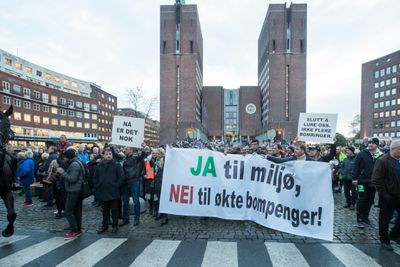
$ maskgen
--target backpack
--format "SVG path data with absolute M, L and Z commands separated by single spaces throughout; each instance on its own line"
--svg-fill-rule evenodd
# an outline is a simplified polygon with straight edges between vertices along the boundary
M 82 199 L 84 199 L 92 195 L 92 191 L 89 182 L 91 178 L 91 177 L 87 164 L 85 164 L 78 160 L 79 165 L 81 166 L 83 182 L 82 180 L 82 189 L 81 193 Z

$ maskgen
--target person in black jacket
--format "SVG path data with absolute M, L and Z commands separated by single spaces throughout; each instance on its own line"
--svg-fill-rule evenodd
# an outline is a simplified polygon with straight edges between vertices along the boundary
M 375 195 L 375 188 L 371 184 L 371 178 L 374 166 L 377 159 L 384 154 L 378 149 L 379 142 L 379 138 L 373 138 L 368 140 L 368 148 L 363 150 L 357 154 L 354 162 L 354 166 L 353 170 L 352 175 L 353 184 L 357 186 L 358 191 L 357 214 L 357 221 L 359 224 L 359 228 L 364 228 L 363 224 L 371 224 L 368 218 L 372 204 L 373 206 Z
M 353 210 L 354 209 L 357 198 L 357 193 L 355 189 L 355 187 L 352 183 L 352 174 L 355 158 L 354 147 L 350 146 L 346 148 L 346 157 L 341 164 L 340 169 L 340 173 L 342 174 L 344 187 L 344 193 L 346 200 L 346 205 L 344 205 L 344 208 L 349 208 Z
M 123 217 L 123 222 L 119 225 L 121 226 L 129 224 L 129 200 L 131 196 L 134 204 L 134 215 L 135 217 L 134 222 L 134 226 L 139 225 L 140 215 L 140 203 L 139 199 L 140 193 L 140 186 L 142 173 L 144 165 L 144 159 L 145 153 L 144 153 L 136 148 L 129 147 L 125 147 L 124 154 L 125 152 L 126 157 L 123 163 L 123 169 L 125 176 L 125 182 L 123 185 Z
M 123 174 L 122 166 L 113 159 L 113 154 L 110 148 L 104 149 L 103 160 L 99 164 L 96 170 L 93 178 L 94 184 L 94 194 L 97 200 L 100 201 L 102 208 L 102 215 L 103 217 L 102 226 L 98 232 L 98 234 L 103 233 L 108 230 L 108 227 L 110 219 L 110 212 L 111 210 L 112 222 L 112 232 L 114 233 L 118 232 L 118 202 L 121 197 L 120 190 L 121 185 L 125 179 L 124 172 Z
M 394 249 L 390 244 L 390 238 L 400 243 L 400 218 L 396 219 L 395 224 L 389 235 L 388 233 L 389 223 L 394 211 L 400 212 L 400 140 L 393 140 L 390 147 L 390 152 L 386 154 L 376 161 L 372 176 L 372 182 L 379 194 L 379 204 L 380 208 L 379 215 L 379 234 L 382 248 L 391 251 Z

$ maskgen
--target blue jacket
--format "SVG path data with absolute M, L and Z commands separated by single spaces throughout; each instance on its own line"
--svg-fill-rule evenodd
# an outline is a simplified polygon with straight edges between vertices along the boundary
M 21 178 L 20 179 L 23 185 L 29 185 L 33 183 L 34 181 L 34 163 L 33 159 L 29 158 L 23 159 L 20 163 L 18 167 L 17 176 Z
M 78 158 L 81 159 L 79 160 L 85 164 L 87 164 L 89 161 L 89 154 L 85 152 L 86 153 L 83 153 L 79 151 L 78 150 L 77 156 L 78 154 Z

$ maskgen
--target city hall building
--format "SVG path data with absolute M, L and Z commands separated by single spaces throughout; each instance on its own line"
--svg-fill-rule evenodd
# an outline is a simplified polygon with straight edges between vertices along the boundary
M 299 113 L 306 112 L 306 62 L 307 40 L 307 4 L 292 4 L 288 7 L 284 4 L 270 4 L 258 40 L 258 85 L 235 88 L 224 88 L 220 86 L 203 86 L 203 39 L 197 5 L 186 5 L 184 1 L 176 1 L 175 5 L 161 5 L 160 10 L 160 141 L 164 144 L 187 138 L 208 140 L 219 140 L 268 139 L 267 131 L 273 130 L 276 139 L 293 139 L 297 134 L 297 128 Z
M 14 146 L 24 147 L 29 146 L 47 146 L 57 142 L 61 134 L 65 134 L 71 142 L 84 142 L 88 143 L 107 142 L 111 137 L 113 117 L 117 109 L 117 98 L 101 89 L 98 85 L 62 74 L 37 65 L 0 49 L 0 104 L 1 110 L 6 110 L 11 104 L 15 108 L 11 120 L 12 129 L 16 135 L 15 140 L 9 142 Z
M 361 104 L 361 114 L 360 131 L 361 137 L 373 137 L 400 138 L 400 97 L 399 93 L 400 65 L 400 50 L 390 54 L 362 64 Z

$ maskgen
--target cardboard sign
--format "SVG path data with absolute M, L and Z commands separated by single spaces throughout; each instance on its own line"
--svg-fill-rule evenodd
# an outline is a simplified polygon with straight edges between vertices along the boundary
M 144 138 L 144 119 L 140 118 L 136 118 L 121 116 L 114 116 L 113 126 L 112 133 L 112 143 L 117 145 L 140 148 L 143 142 Z
M 332 143 L 336 133 L 337 118 L 338 114 L 300 113 L 299 121 L 298 126 L 298 132 L 297 136 L 299 141 L 313 142 L 324 143 Z
M 209 150 L 168 148 L 165 160 L 160 201 L 160 212 L 165 213 L 188 216 L 200 216 L 215 217 L 233 220 L 250 220 L 266 227 L 293 234 L 322 239 L 331 241 L 333 237 L 333 227 L 334 205 L 332 190 L 332 174 L 328 163 L 308 161 L 292 161 L 281 164 L 276 164 L 257 155 L 227 155 Z

